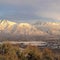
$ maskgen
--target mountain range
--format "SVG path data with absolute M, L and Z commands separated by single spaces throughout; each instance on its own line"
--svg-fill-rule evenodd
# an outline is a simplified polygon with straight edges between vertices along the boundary
M 60 35 L 60 22 L 38 22 L 34 23 L 34 26 L 38 29 L 47 33 L 50 35 Z
M 0 20 L 0 38 L 1 42 L 3 40 L 23 40 L 21 39 L 25 40 L 23 39 L 28 40 L 29 38 L 32 39 L 36 39 L 36 37 L 40 37 L 38 38 L 43 37 L 45 36 L 46 37 L 51 37 L 58 38 L 56 37 L 60 36 L 60 23 L 54 22 L 38 22 L 38 21 L 34 23 L 30 24 L 31 23 L 18 23 L 7 20 Z

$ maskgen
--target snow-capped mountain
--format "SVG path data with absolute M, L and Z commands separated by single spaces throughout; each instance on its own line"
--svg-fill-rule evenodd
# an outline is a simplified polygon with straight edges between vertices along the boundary
M 60 24 L 60 23 L 52 22 L 37 22 L 33 24 L 25 23 L 19 23 L 13 22 L 6 20 L 0 20 L 0 31 L 2 31 L 6 33 L 16 34 L 20 35 L 18 34 L 23 34 L 36 35 L 43 35 L 47 34 L 54 35 L 60 35 L 60 26 L 59 28 Z
M 17 24 L 14 22 L 13 22 L 6 20 L 0 20 L 0 31 L 4 31 L 7 32 L 11 30 L 12 30 L 13 26 Z
M 34 39 L 34 40 L 37 40 L 38 39 L 39 40 L 42 35 L 42 37 L 46 36 L 46 37 L 55 37 L 56 38 L 56 36 L 60 36 L 60 27 L 59 26 L 60 26 L 60 23 L 56 23 L 54 22 L 53 24 L 52 22 L 37 22 L 33 24 L 30 24 L 30 23 L 16 23 L 16 22 L 13 22 L 8 20 L 0 20 L 0 40 L 5 40 L 6 39 L 6 40 L 9 40 L 9 39 L 12 40 L 13 39 L 13 40 L 15 39 L 15 40 L 25 39 L 26 38 L 26 39 Z M 36 38 L 38 38 L 36 39 Z M 31 38 L 30 38 L 31 37 Z
M 19 34 L 28 35 L 45 35 L 46 33 L 42 31 L 39 30 L 32 25 L 28 23 L 17 23 L 6 20 L 0 20 L 0 31 L 3 31 L 5 33 L 9 33 L 15 35 L 21 35 Z
M 60 23 L 58 22 L 37 22 L 33 24 L 36 28 L 45 32 L 49 34 L 50 35 L 60 35 Z

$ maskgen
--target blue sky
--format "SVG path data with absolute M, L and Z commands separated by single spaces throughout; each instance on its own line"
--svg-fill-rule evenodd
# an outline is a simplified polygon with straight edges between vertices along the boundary
M 55 22 L 60 22 L 60 0 L 0 0 L 0 19 L 4 19 L 12 21 L 21 22 L 29 22 L 42 21 Z

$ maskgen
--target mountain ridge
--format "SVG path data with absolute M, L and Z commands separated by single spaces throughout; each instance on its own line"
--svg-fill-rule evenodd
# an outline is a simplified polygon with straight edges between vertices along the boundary
M 26 32 L 29 32 L 29 35 L 31 32 L 31 36 L 33 33 L 33 35 L 37 34 L 38 36 L 39 32 L 42 36 L 43 32 L 39 30 L 38 30 L 32 25 L 28 23 L 18 23 L 20 24 L 6 20 L 4 20 L 0 22 L 0 30 L 6 31 L 4 30 L 9 31 L 11 31 L 15 29 L 17 29 L 14 31 L 16 32 L 12 31 L 17 34 L 17 31 L 19 34 L 19 32 L 23 34 Z M 44 32 L 44 34 L 45 34 L 45 33 Z
M 16 39 L 14 40 L 18 40 L 22 39 L 20 40 L 24 39 L 22 40 L 27 39 L 28 40 L 29 39 L 33 39 L 33 40 L 37 38 L 38 39 L 40 39 L 45 36 L 46 38 L 53 37 L 51 38 L 55 38 L 59 36 L 60 36 L 60 26 L 59 28 L 60 24 L 60 23 L 57 23 L 53 22 L 55 23 L 47 22 L 37 22 L 33 24 L 27 23 L 18 23 L 7 20 L 3 20 L 1 21 L 0 19 L 0 38 L 1 36 L 0 40 L 4 39 L 2 40 L 6 39 L 7 41 L 8 39 L 12 40 Z M 35 37 L 34 38 L 34 36 L 35 36 Z
M 33 24 L 36 28 L 43 31 L 49 33 L 47 34 L 56 35 L 60 35 L 59 32 L 60 34 L 60 29 L 59 25 L 60 27 L 60 22 L 41 22 L 43 23 L 39 22 L 37 22 Z

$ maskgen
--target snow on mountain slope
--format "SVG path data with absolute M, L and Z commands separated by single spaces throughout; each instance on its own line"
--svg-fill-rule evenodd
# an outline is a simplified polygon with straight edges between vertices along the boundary
M 21 34 L 28 35 L 45 35 L 46 33 L 42 31 L 39 30 L 32 25 L 28 23 L 20 23 L 20 25 L 19 23 L 15 32 L 16 33 L 20 34 L 19 33 Z
M 53 35 L 60 35 L 60 23 L 58 22 L 38 22 L 34 23 L 34 26 L 38 29 L 48 33 L 48 34 Z
M 32 35 L 60 35 L 60 23 L 52 22 L 37 22 L 33 24 L 25 23 L 17 23 L 6 20 L 0 20 L 0 31 L 2 31 L 6 33 L 9 33 L 15 35 L 13 34 L 21 35 L 19 34 Z
M 36 40 L 39 39 L 37 40 L 42 39 L 46 39 L 44 38 L 42 37 L 46 37 L 47 40 L 49 37 L 49 39 L 52 38 L 58 38 L 60 36 L 60 23 L 53 22 L 55 23 L 49 22 L 37 22 L 33 24 L 25 23 L 16 23 L 11 21 L 5 20 L 0 20 L 0 40 L 8 40 L 6 39 L 11 40 L 24 40 L 25 39 L 30 40 L 28 39 L 32 40 Z M 58 37 L 57 37 L 57 36 L 58 36 Z
M 20 24 L 6 20 L 0 20 L 0 31 L 3 31 L 5 33 L 9 33 L 13 35 L 21 35 L 19 34 L 28 35 L 46 35 L 46 33 L 42 31 L 39 30 L 32 25 L 28 23 L 18 23 Z
M 11 30 L 12 30 L 13 26 L 17 23 L 6 20 L 0 20 L 0 31 L 2 31 L 2 30 L 7 32 Z

